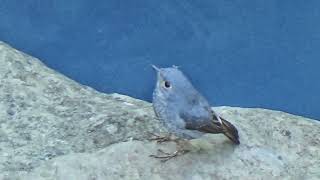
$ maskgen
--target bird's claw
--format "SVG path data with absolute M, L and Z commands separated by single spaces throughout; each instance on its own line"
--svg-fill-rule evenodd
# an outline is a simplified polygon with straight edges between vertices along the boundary
M 161 159 L 161 162 L 165 162 L 173 158 L 184 154 L 188 152 L 187 150 L 176 150 L 175 152 L 171 153 L 164 152 L 163 150 L 159 149 L 158 148 L 158 152 L 163 154 L 165 155 L 150 155 L 150 157 L 157 158 L 157 159 Z
M 147 139 L 151 141 L 156 141 L 157 143 L 161 143 L 165 142 L 170 141 L 172 140 L 169 135 L 165 136 L 161 136 L 153 133 L 149 133 L 151 137 L 152 136 L 154 136 Z

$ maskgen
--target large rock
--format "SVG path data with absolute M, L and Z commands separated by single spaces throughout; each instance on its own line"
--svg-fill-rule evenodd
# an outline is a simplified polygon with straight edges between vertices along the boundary
M 58 156 L 64 155 L 77 152 L 92 152 L 114 143 L 125 141 L 129 139 L 144 139 L 147 131 L 159 130 L 158 122 L 154 117 L 150 104 L 143 101 L 115 94 L 111 95 L 100 93 L 88 87 L 82 86 L 54 71 L 48 68 L 38 60 L 25 54 L 11 48 L 4 43 L 0 43 L 0 147 L 0 175 L 13 174 L 17 172 L 23 171 L 27 172 L 38 166 L 43 162 Z
M 68 180 L 109 179 L 257 179 L 320 179 L 320 123 L 317 121 L 281 112 L 261 109 L 254 109 L 223 107 L 215 108 L 224 118 L 229 120 L 238 127 L 240 135 L 241 145 L 237 146 L 232 145 L 223 135 L 207 135 L 198 140 L 192 142 L 195 146 L 192 152 L 164 163 L 148 156 L 156 153 L 158 148 L 168 151 L 175 151 L 175 143 L 156 144 L 147 140 L 148 132 L 165 132 L 155 117 L 150 103 L 117 94 L 107 95 L 81 85 L 44 66 L 40 61 L 11 48 L 4 43 L 0 43 L 0 108 L 0 179 L 64 179 Z

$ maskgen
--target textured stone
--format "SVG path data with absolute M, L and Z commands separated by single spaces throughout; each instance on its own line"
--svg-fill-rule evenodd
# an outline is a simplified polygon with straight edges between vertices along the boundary
M 104 94 L 77 83 L 48 68 L 38 60 L 16 50 L 3 43 L 0 43 L 0 172 L 0 179 L 28 179 L 32 180 L 41 179 L 45 180 L 56 179 L 80 180 L 95 179 L 235 179 L 320 179 L 320 122 L 282 112 L 260 109 L 221 107 L 215 108 L 220 114 L 238 127 L 241 142 L 240 146 L 234 146 L 222 135 L 207 135 L 197 140 L 192 141 L 195 150 L 190 153 L 164 163 L 148 156 L 156 153 L 158 148 L 168 151 L 175 151 L 175 143 L 158 144 L 146 140 L 147 132 L 166 132 L 155 117 L 150 103 L 117 94 Z
M 145 139 L 147 130 L 154 131 L 159 131 L 160 128 L 157 121 L 154 117 L 150 104 L 143 101 L 116 94 L 109 95 L 97 92 L 91 88 L 81 85 L 48 68 L 37 59 L 20 52 L 3 43 L 0 43 L 0 143 L 0 176 L 21 171 L 27 172 L 40 165 L 41 162 L 63 155 L 78 152 L 92 152 L 117 142 L 125 141 L 129 139 Z
M 200 139 L 211 145 L 164 163 L 156 159 L 150 158 L 149 155 L 156 153 L 158 148 L 168 151 L 174 151 L 175 147 L 173 143 L 160 144 L 144 141 L 135 141 L 123 142 L 111 145 L 94 153 L 81 153 L 62 156 L 43 164 L 43 165 L 30 174 L 29 179 L 49 179 L 53 177 L 64 179 L 155 179 L 267 179 L 320 179 L 320 140 L 318 137 L 320 130 L 320 125 L 318 122 L 281 112 L 259 109 L 249 109 L 239 108 L 222 107 L 216 108 L 225 118 L 232 119 L 240 131 L 240 135 L 242 144 L 239 146 L 234 146 L 222 135 L 206 135 Z M 199 147 L 203 147 L 201 142 Z

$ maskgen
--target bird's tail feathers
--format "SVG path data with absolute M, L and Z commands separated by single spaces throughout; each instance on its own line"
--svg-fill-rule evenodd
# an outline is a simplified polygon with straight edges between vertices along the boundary
M 236 144 L 240 144 L 239 138 L 238 131 L 236 128 L 236 127 L 226 120 L 220 117 L 221 121 L 222 119 L 222 124 L 221 124 L 223 131 L 224 135 L 225 135 L 232 141 Z

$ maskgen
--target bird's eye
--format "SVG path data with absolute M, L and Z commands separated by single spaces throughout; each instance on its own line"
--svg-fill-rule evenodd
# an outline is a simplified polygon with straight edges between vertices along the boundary
M 171 86 L 171 85 L 169 81 L 166 81 L 165 80 L 164 85 L 166 88 L 170 88 Z

